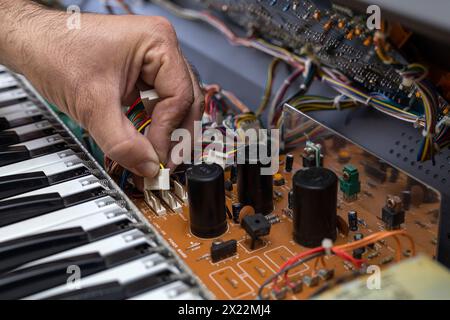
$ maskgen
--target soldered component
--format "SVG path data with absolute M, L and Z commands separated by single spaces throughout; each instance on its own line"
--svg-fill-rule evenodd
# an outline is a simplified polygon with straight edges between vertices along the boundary
M 359 178 L 359 173 L 357 168 L 350 164 L 345 166 L 344 165 L 342 177 L 339 178 L 340 185 L 340 189 L 343 193 L 345 201 L 352 201 L 356 200 L 358 195 L 361 190 L 361 184 Z
M 282 288 L 280 289 L 273 289 L 271 293 L 272 297 L 276 300 L 280 300 L 285 299 L 285 298 L 287 294 L 287 290 L 286 288 Z
M 292 172 L 294 160 L 294 155 L 292 154 L 287 154 L 285 160 L 285 171 L 288 172 Z
M 211 260 L 214 264 L 215 263 L 224 259 L 232 256 L 236 254 L 237 252 L 237 241 L 233 239 L 231 240 L 220 242 L 213 242 L 211 246 L 210 253 Z
M 284 175 L 282 175 L 278 173 L 276 174 L 275 174 L 273 178 L 273 182 L 275 186 L 283 186 L 285 184 L 285 180 L 283 176 Z
M 177 181 L 173 181 L 173 185 L 174 187 L 173 189 L 176 196 L 185 203 L 187 203 L 188 199 L 188 194 L 182 184 L 181 184 Z
M 307 275 L 303 277 L 303 282 L 306 286 L 310 287 L 314 287 L 318 285 L 320 279 L 318 275 L 314 275 L 310 276 Z
M 348 212 L 348 221 L 349 229 L 352 231 L 357 231 L 358 229 L 358 216 L 356 211 L 352 210 Z
M 256 214 L 254 215 L 248 215 L 243 218 L 241 222 L 242 227 L 251 238 L 251 243 L 250 247 L 252 250 L 256 248 L 256 243 L 261 237 L 266 236 L 270 233 L 271 228 L 271 224 L 267 221 L 264 215 L 260 214 Z
M 386 228 L 389 230 L 396 229 L 400 228 L 401 224 L 405 222 L 405 211 L 404 211 L 401 199 L 397 196 L 388 196 L 386 201 L 386 205 L 382 209 L 382 220 L 385 224 Z
M 310 141 L 307 141 L 306 146 L 303 151 L 302 155 L 303 165 L 304 168 L 317 167 L 322 167 L 323 165 L 323 159 L 324 157 L 322 153 L 322 146 L 319 144 L 315 144 Z
M 243 207 L 242 204 L 238 203 L 233 203 L 232 206 L 232 210 L 233 222 L 235 223 L 239 223 L 240 215 L 240 213 Z
M 333 278 L 335 273 L 335 270 L 333 269 L 321 269 L 318 271 L 318 275 L 322 280 L 327 281 Z
M 160 196 L 160 197 L 169 208 L 173 211 L 178 213 L 182 211 L 182 205 L 177 199 L 171 192 L 166 190 L 163 190 L 159 192 Z
M 162 204 L 160 200 L 153 192 L 149 190 L 145 190 L 144 193 L 144 198 L 146 203 L 152 210 L 156 215 L 161 216 L 168 214 L 166 209 Z

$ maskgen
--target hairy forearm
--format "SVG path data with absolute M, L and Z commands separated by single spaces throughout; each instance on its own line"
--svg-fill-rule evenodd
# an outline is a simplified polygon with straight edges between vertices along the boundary
M 59 32 L 53 32 L 63 28 L 64 17 L 64 13 L 59 12 L 48 9 L 29 0 L 0 0 L 0 63 L 5 65 L 17 72 L 24 74 L 31 65 L 37 54 L 46 54 L 49 47 L 48 39 L 45 35 L 52 31 L 56 36 Z

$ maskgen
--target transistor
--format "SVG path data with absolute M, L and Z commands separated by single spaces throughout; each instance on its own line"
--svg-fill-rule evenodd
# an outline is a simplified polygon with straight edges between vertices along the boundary
M 234 255 L 237 253 L 237 241 L 233 239 L 228 241 L 220 242 L 213 242 L 211 246 L 210 257 L 211 255 L 211 261 L 214 263 Z

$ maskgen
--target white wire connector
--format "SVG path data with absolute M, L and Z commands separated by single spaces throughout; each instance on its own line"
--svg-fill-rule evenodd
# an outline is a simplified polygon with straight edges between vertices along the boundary
M 326 238 L 322 240 L 322 246 L 325 250 L 326 255 L 331 255 L 331 249 L 333 246 L 333 241 L 330 239 Z
M 161 169 L 157 177 L 151 179 L 145 178 L 144 179 L 144 190 L 170 190 L 170 169 Z
M 150 89 L 152 90 L 140 91 L 140 95 L 142 102 L 143 103 L 145 107 L 151 107 L 155 105 L 155 104 L 159 99 L 160 98 L 158 94 L 155 89 Z

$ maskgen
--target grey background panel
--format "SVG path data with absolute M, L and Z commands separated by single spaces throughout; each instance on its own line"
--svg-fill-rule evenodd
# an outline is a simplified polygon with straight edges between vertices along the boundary
M 381 158 L 441 192 L 443 200 L 441 216 L 438 258 L 441 262 L 450 267 L 450 149 L 443 150 L 442 154 L 437 156 L 435 167 L 429 162 L 422 164 L 415 160 L 419 146 L 418 142 L 421 137 L 420 133 L 411 125 L 392 118 L 366 107 L 362 107 L 355 111 L 315 112 L 312 117 L 345 136 Z M 183 51 L 189 60 L 198 70 L 204 82 L 221 84 L 225 89 L 235 92 L 245 103 L 254 108 L 258 105 L 264 90 L 267 68 L 272 58 L 253 49 L 232 46 L 220 33 L 203 23 L 183 20 L 152 4 L 144 3 L 133 7 L 137 14 L 152 15 L 159 15 L 168 17 L 175 27 L 180 40 Z M 311 88 L 311 92 L 332 96 L 337 94 L 321 83 L 316 81 Z M 106 13 L 99 0 L 86 1 L 83 10 Z M 277 77 L 275 88 L 279 86 L 288 73 L 287 68 L 282 68 Z M 64 3 L 77 3 L 77 1 L 67 1 Z

